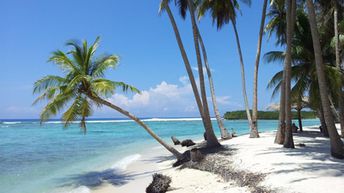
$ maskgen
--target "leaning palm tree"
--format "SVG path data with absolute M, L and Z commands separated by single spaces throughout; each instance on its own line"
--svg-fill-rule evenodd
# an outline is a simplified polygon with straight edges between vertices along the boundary
M 237 0 L 202 0 L 199 4 L 199 16 L 203 16 L 207 11 L 210 11 L 213 22 L 216 23 L 218 29 L 222 28 L 226 24 L 230 23 L 232 24 L 235 35 L 240 62 L 241 67 L 242 89 L 246 112 L 250 128 L 252 129 L 252 121 L 246 90 L 245 69 L 244 65 L 243 56 L 241 49 L 240 41 L 236 25 L 236 9 L 239 9 L 239 5 Z M 243 0 L 243 2 L 249 5 L 251 4 L 251 0 Z
M 202 51 L 203 58 L 205 65 L 206 71 L 208 76 L 210 92 L 211 94 L 212 102 L 216 119 L 218 123 L 219 129 L 220 127 L 221 138 L 225 139 L 230 137 L 230 136 L 225 128 L 218 110 L 216 99 L 214 86 L 208 61 L 205 46 L 203 41 L 195 18 L 196 18 L 195 14 L 196 8 L 199 2 L 191 0 L 175 0 L 175 4 L 177 5 L 181 15 L 183 19 L 186 19 L 187 11 L 189 11 L 192 25 L 194 43 L 197 61 L 200 84 L 201 97 L 203 105 L 203 109 L 204 117 L 207 123 L 209 122 L 208 127 L 212 128 L 210 120 L 210 116 L 208 104 L 206 95 L 205 80 L 203 70 L 203 66 L 201 56 L 201 49 Z
M 211 70 L 210 66 L 208 62 L 207 52 L 201 35 L 199 31 L 199 41 L 202 51 L 203 58 L 207 74 L 208 78 L 210 91 L 213 107 L 214 112 L 220 131 L 222 140 L 223 139 L 228 139 L 232 138 L 232 136 L 225 127 L 222 119 L 217 105 L 217 101 L 215 93 L 215 89 L 212 76 Z
M 123 82 L 112 81 L 104 78 L 106 70 L 117 67 L 118 57 L 115 55 L 104 55 L 95 59 L 95 53 L 98 47 L 100 38 L 98 37 L 93 44 L 89 46 L 86 40 L 81 44 L 76 41 L 69 41 L 66 45 L 72 47 L 72 50 L 66 53 L 59 50 L 54 52 L 48 61 L 55 63 L 65 74 L 65 76 L 48 75 L 39 80 L 34 83 L 34 93 L 39 93 L 40 95 L 34 102 L 35 105 L 38 101 L 47 100 L 47 104 L 43 109 L 40 116 L 42 122 L 47 120 L 58 113 L 63 111 L 62 119 L 66 127 L 73 121 L 80 119 L 80 127 L 86 131 L 86 118 L 92 115 L 92 108 L 95 106 L 100 107 L 104 105 L 113 109 L 133 120 L 142 127 L 156 140 L 178 159 L 182 159 L 183 155 L 166 143 L 158 136 L 143 122 L 131 113 L 108 101 L 104 98 L 111 96 L 114 92 L 116 88 L 122 88 L 123 92 L 131 91 L 139 94 L 139 90 L 134 87 Z
M 321 49 L 319 34 L 317 27 L 314 4 L 313 5 L 313 0 L 307 0 L 307 4 L 308 14 L 311 31 L 314 49 L 315 60 L 316 66 L 316 70 L 318 78 L 319 87 L 321 102 L 324 114 L 324 116 L 329 135 L 330 139 L 331 147 L 331 153 L 333 157 L 344 159 L 344 146 L 336 129 L 332 114 L 331 113 L 330 106 L 327 93 L 327 86 L 326 77 L 324 71 L 324 66 L 322 54 Z
M 171 24 L 173 28 L 178 45 L 185 65 L 193 91 L 199 111 L 205 128 L 205 132 L 207 140 L 207 146 L 209 147 L 216 146 L 220 145 L 217 139 L 213 130 L 210 117 L 208 108 L 206 99 L 205 95 L 204 82 L 203 78 L 203 84 L 201 84 L 201 88 L 201 92 L 202 98 L 200 97 L 195 79 L 192 70 L 191 66 L 184 47 L 178 28 L 171 10 L 169 6 L 170 0 L 161 0 L 159 12 L 166 11 L 170 20 Z M 199 68 L 200 82 L 202 83 L 201 77 L 203 77 L 203 67 Z M 181 12 L 183 16 L 187 13 L 184 9 L 187 5 L 179 6 L 182 8 Z M 198 31 L 194 32 L 194 38 L 195 42 L 198 42 Z M 182 3 L 189 3 L 184 1 L 179 2 Z M 198 65 L 201 64 L 198 59 Z M 201 57 L 197 54 L 198 58 Z M 196 27 L 194 30 L 198 30 Z M 196 47 L 198 44 L 195 43 Z
M 261 48 L 263 33 L 265 22 L 266 13 L 267 5 L 268 0 L 264 0 L 262 12 L 260 28 L 258 39 L 257 51 L 256 56 L 255 65 L 254 76 L 254 80 L 253 99 L 252 118 L 252 127 L 250 135 L 250 137 L 255 138 L 259 137 L 258 128 L 258 81 L 258 74 L 259 64 L 260 60 Z

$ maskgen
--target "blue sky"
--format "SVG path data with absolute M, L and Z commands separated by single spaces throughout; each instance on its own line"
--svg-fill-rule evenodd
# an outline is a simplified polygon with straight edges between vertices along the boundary
M 46 62 L 51 52 L 57 49 L 68 50 L 64 45 L 67 40 L 74 39 L 86 39 L 93 42 L 97 36 L 101 36 L 101 46 L 98 53 L 111 53 L 119 55 L 121 60 L 117 69 L 109 71 L 106 77 L 113 80 L 124 81 L 137 87 L 143 91 L 143 95 L 125 95 L 121 93 L 115 94 L 110 100 L 140 116 L 158 117 L 179 116 L 198 116 L 192 93 L 186 77 L 186 72 L 170 23 L 166 14 L 158 14 L 159 1 L 135 1 L 103 0 L 94 1 L 88 0 L 61 0 L 57 1 L 35 0 L 28 1 L 22 0 L 1 0 L 0 13 L 0 22 L 2 26 L 0 32 L 0 63 L 1 67 L 0 86 L 0 118 L 38 118 L 40 109 L 43 104 L 35 106 L 31 105 L 35 97 L 32 93 L 33 83 L 38 79 L 48 74 L 62 74 L 53 64 Z M 230 110 L 243 109 L 243 102 L 239 61 L 232 26 L 228 25 L 219 31 L 212 25 L 212 21 L 207 16 L 198 23 L 207 48 L 210 65 L 213 70 L 213 76 L 221 113 Z M 252 99 L 253 72 L 259 26 L 261 14 L 261 4 L 254 0 L 250 8 L 242 4 L 242 15 L 238 17 L 237 23 L 243 51 L 246 70 L 247 93 L 251 105 Z M 265 88 L 272 75 L 281 69 L 281 65 L 275 64 L 266 64 L 262 61 L 259 76 L 259 108 L 264 109 L 279 98 L 271 100 L 271 91 Z M 173 9 L 191 64 L 196 67 L 196 63 L 190 22 L 188 17 L 184 22 L 180 17 L 177 10 Z M 95 110 L 94 117 L 121 117 L 118 113 L 106 108 Z M 264 36 L 262 54 L 268 51 L 279 49 L 275 47 L 273 39 L 268 42 Z

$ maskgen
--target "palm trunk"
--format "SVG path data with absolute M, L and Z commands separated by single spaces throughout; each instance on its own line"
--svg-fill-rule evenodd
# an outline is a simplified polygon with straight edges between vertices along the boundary
M 213 147 L 218 146 L 220 145 L 217 139 L 213 130 L 211 121 L 210 116 L 207 99 L 205 85 L 203 69 L 202 61 L 200 52 L 199 43 L 199 39 L 198 41 L 199 36 L 198 29 L 195 17 L 194 7 L 193 6 L 193 2 L 190 0 L 188 0 L 189 11 L 191 18 L 193 32 L 194 44 L 195 48 L 198 67 L 200 85 L 201 95 L 202 100 L 204 117 L 206 125 L 205 131 L 206 129 L 207 145 L 209 147 Z
M 183 159 L 183 155 L 180 153 L 175 149 L 166 143 L 158 136 L 143 122 L 135 116 L 129 112 L 107 101 L 97 96 L 90 94 L 86 95 L 91 99 L 95 101 L 100 104 L 102 104 L 111 108 L 117 111 L 131 119 L 141 126 L 156 140 L 163 146 L 179 160 Z
M 330 103 L 330 107 L 333 117 L 335 123 L 338 123 L 340 119 L 339 116 L 339 114 L 338 114 L 333 101 L 331 95 L 328 95 L 329 101 Z
M 292 128 L 291 129 L 292 124 L 291 103 L 291 75 L 292 57 L 291 53 L 292 45 L 292 41 L 295 23 L 296 9 L 296 4 L 295 0 L 286 0 L 287 16 L 286 15 L 287 19 L 286 18 L 287 24 L 287 44 L 285 62 L 285 99 L 285 124 L 286 122 L 285 129 L 285 138 L 283 146 L 286 148 L 295 148 L 294 146 Z
M 325 121 L 329 134 L 330 138 L 331 150 L 331 155 L 336 158 L 344 159 L 344 152 L 343 143 L 340 138 L 336 129 L 335 124 L 333 118 L 331 114 L 330 106 L 327 93 L 327 86 L 321 49 L 319 35 L 318 33 L 314 5 L 312 0 L 307 0 L 307 2 L 309 21 L 311 29 L 315 59 L 316 65 L 316 72 L 317 72 L 319 88 L 322 107 L 323 107 Z
M 323 132 L 324 137 L 329 137 L 329 136 L 326 124 L 325 122 L 324 113 L 322 109 L 321 105 L 320 103 L 319 110 L 319 116 L 320 114 L 319 118 L 321 123 L 322 130 L 322 134 Z
M 275 141 L 274 142 L 278 144 L 282 144 L 284 143 L 285 133 L 285 97 L 285 70 L 283 70 L 283 78 L 281 84 L 280 93 L 280 100 L 279 117 L 279 126 L 275 137 Z
M 241 70 L 242 87 L 242 91 L 245 105 L 246 112 L 250 128 L 251 130 L 252 128 L 252 121 L 251 114 L 249 108 L 247 93 L 246 93 L 245 68 L 243 60 L 243 56 L 242 54 L 240 42 L 236 25 L 233 19 L 231 20 L 233 28 L 235 35 L 237 46 L 237 48 L 240 60 Z
M 258 71 L 260 58 L 262 41 L 264 30 L 265 21 L 267 4 L 267 0 L 264 0 L 262 14 L 260 28 L 258 40 L 257 50 L 255 63 L 254 80 L 253 100 L 252 117 L 252 128 L 250 134 L 250 138 L 257 138 L 259 137 L 258 128 L 258 95 L 257 97 L 258 89 Z
M 335 41 L 335 50 L 336 62 L 336 66 L 339 73 L 341 71 L 340 64 L 339 42 L 338 21 L 338 10 L 337 3 L 336 1 L 332 1 L 334 2 L 334 23 Z M 341 136 L 344 137 L 344 96 L 342 90 L 343 85 L 343 81 L 341 77 L 340 86 L 339 90 L 338 88 L 338 93 L 339 111 L 339 117 L 341 132 Z
M 302 124 L 302 117 L 301 113 L 302 107 L 301 108 L 301 103 L 299 100 L 297 108 L 297 112 L 299 127 L 301 133 L 303 131 Z
M 200 115 L 202 119 L 204 127 L 207 128 L 207 124 L 206 124 L 204 115 L 203 111 L 203 107 L 198 90 L 197 86 L 192 70 L 191 66 L 189 61 L 183 44 L 181 38 L 178 28 L 172 13 L 168 4 L 165 0 L 163 3 L 165 3 L 163 5 L 168 15 L 175 34 L 176 39 L 181 53 L 182 57 L 192 88 L 197 105 L 198 109 L 199 109 Z
M 225 128 L 220 114 L 218 109 L 217 102 L 216 98 L 214 85 L 212 77 L 210 65 L 209 66 L 206 49 L 200 33 L 198 30 L 199 34 L 199 39 L 200 45 L 202 50 L 203 58 L 207 72 L 207 76 L 208 76 L 210 90 L 212 101 L 214 111 L 217 122 L 220 130 L 222 140 L 223 139 L 228 139 L 232 138 L 232 135 L 228 133 L 227 129 Z

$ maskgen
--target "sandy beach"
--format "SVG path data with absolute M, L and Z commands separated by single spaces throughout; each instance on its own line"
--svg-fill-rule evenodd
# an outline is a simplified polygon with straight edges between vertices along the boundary
M 343 192 L 344 186 L 344 161 L 332 158 L 328 153 L 329 143 L 329 139 L 321 136 L 317 127 L 305 127 L 303 133 L 298 133 L 294 135 L 295 149 L 287 149 L 283 148 L 279 145 L 273 143 L 275 132 L 269 132 L 261 133 L 259 139 L 249 139 L 247 135 L 240 136 L 226 141 L 222 141 L 222 145 L 229 147 L 233 154 L 227 158 L 236 170 L 257 173 L 265 176 L 259 185 L 275 192 L 279 192 L 322 193 L 327 192 L 338 193 Z M 169 192 L 174 193 L 240 193 L 253 192 L 252 188 L 239 186 L 234 180 L 225 181 L 219 176 L 208 172 L 186 168 L 182 169 L 170 167 L 174 160 L 164 149 L 157 147 L 150 151 L 145 152 L 141 158 L 127 166 L 127 168 L 123 173 L 121 185 L 114 185 L 107 183 L 91 191 L 95 193 L 126 192 L 145 192 L 145 189 L 151 181 L 151 175 L 154 173 L 161 173 L 170 176 L 172 179 L 171 187 Z M 297 145 L 301 143 L 306 144 L 305 148 Z

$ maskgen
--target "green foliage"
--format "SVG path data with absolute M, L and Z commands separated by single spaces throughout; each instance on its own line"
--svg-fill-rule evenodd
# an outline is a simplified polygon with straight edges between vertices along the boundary
M 80 120 L 80 125 L 86 132 L 86 126 L 85 122 L 86 118 L 92 115 L 92 109 L 93 105 L 99 106 L 101 105 L 91 99 L 93 97 L 110 97 L 118 87 L 122 89 L 123 92 L 130 91 L 137 93 L 139 93 L 138 89 L 123 82 L 112 81 L 104 78 L 106 70 L 117 67 L 118 61 L 118 56 L 114 55 L 103 55 L 97 58 L 94 55 L 99 45 L 100 38 L 98 37 L 92 45 L 88 46 L 87 40 L 80 43 L 77 41 L 69 41 L 66 45 L 72 47 L 72 50 L 66 53 L 62 51 L 58 50 L 52 53 L 52 55 L 48 61 L 55 64 L 64 72 L 65 76 L 59 76 L 49 75 L 42 78 L 34 83 L 33 93 L 40 94 L 34 102 L 33 105 L 41 101 L 47 100 L 48 102 L 43 109 L 40 115 L 41 122 L 45 121 L 62 111 L 65 110 L 62 115 L 62 119 L 67 127 L 72 121 Z
M 242 110 L 240 111 L 236 111 L 226 112 L 224 115 L 224 119 L 230 120 L 234 120 L 241 119 L 246 120 L 247 118 L 247 116 L 246 111 Z M 258 111 L 258 119 L 274 120 L 278 120 L 279 116 L 279 112 L 277 111 Z M 301 114 L 302 118 L 305 119 L 312 119 L 316 118 L 316 113 L 312 111 L 302 111 Z M 293 119 L 297 119 L 297 112 L 293 111 L 292 113 L 292 117 Z

